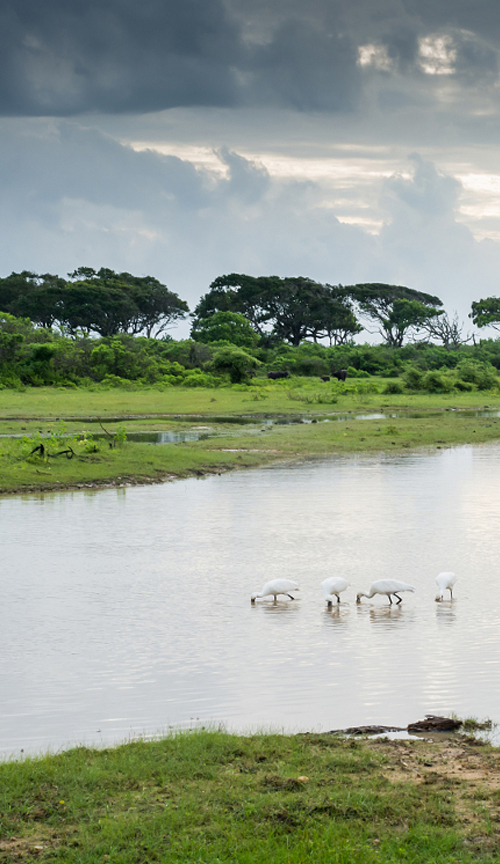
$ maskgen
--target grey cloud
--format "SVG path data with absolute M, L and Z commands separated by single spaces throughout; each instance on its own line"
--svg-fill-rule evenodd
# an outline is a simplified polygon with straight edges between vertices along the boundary
M 348 110 L 357 103 L 359 95 L 359 76 L 356 47 L 348 37 L 321 28 L 315 23 L 295 18 L 285 22 L 274 32 L 272 42 L 256 50 L 252 60 L 254 70 L 253 94 L 258 100 L 287 105 L 298 110 L 321 111 L 337 111 Z
M 219 0 L 143 0 L 139 3 L 128 0 L 48 0 L 43 4 L 30 0 L 7 0 L 0 17 L 1 46 L 0 57 L 0 110 L 6 115 L 61 115 L 79 113 L 90 109 L 106 111 L 157 110 L 168 106 L 193 104 L 230 105 L 237 99 L 237 86 L 233 65 L 244 52 L 236 24 L 230 20 Z
M 433 163 L 423 159 L 420 155 L 415 153 L 409 157 L 414 164 L 414 175 L 409 179 L 399 176 L 388 179 L 385 184 L 385 205 L 390 207 L 389 201 L 399 201 L 415 212 L 418 212 L 427 216 L 440 216 L 453 214 L 461 188 L 461 183 L 454 178 L 438 171 Z
M 83 3 L 78 0 L 5 0 L 0 11 L 0 114 L 7 116 L 68 116 L 91 112 L 113 113 L 152 112 L 174 107 L 206 106 L 217 107 L 274 106 L 300 111 L 349 112 L 361 105 L 362 87 L 375 71 L 367 68 L 362 76 L 356 61 L 358 46 L 371 42 L 385 46 L 398 74 L 419 76 L 418 45 L 421 38 L 438 31 L 451 35 L 457 51 L 457 75 L 470 83 L 497 76 L 497 38 L 500 34 L 500 12 L 496 0 L 486 0 L 482 3 L 420 0 L 312 0 L 307 4 L 300 0 L 182 0 L 89 0 Z
M 0 276 L 19 269 L 65 273 L 83 264 L 154 275 L 194 306 L 211 281 L 223 272 L 302 274 L 321 281 L 346 283 L 377 281 L 404 284 L 441 296 L 447 309 L 465 317 L 481 283 L 483 294 L 495 293 L 500 259 L 500 243 L 478 244 L 466 227 L 456 222 L 455 211 L 461 188 L 458 182 L 418 155 L 412 156 L 412 177 L 394 176 L 385 182 L 381 207 L 387 221 L 379 237 L 370 235 L 357 226 L 341 223 L 330 203 L 337 194 L 331 183 L 327 188 L 319 182 L 272 178 L 260 165 L 226 148 L 218 151 L 227 168 L 226 176 L 195 168 L 189 162 L 148 152 L 138 152 L 73 121 L 3 121 L 0 130 L 0 164 L 5 180 L 0 204 Z
M 0 113 L 6 116 L 67 116 L 91 111 L 112 112 L 145 112 L 180 106 L 230 106 L 268 103 L 303 109 L 335 110 L 348 107 L 355 96 L 356 54 L 348 39 L 333 32 L 326 33 L 315 23 L 291 17 L 270 34 L 265 45 L 252 43 L 245 36 L 244 24 L 219 0 L 143 0 L 139 3 L 128 0 L 47 0 L 42 5 L 36 0 L 6 0 L 0 13 Z

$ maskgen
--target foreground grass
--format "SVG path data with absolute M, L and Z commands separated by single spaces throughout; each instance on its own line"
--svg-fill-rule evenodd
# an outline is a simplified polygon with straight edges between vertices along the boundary
M 500 417 L 475 415 L 486 407 L 500 411 L 500 393 L 487 393 L 384 395 L 384 382 L 371 382 L 368 393 L 364 382 L 355 382 L 348 388 L 300 380 L 256 385 L 246 388 L 222 388 L 217 390 L 183 389 L 92 392 L 84 390 L 31 389 L 24 392 L 0 391 L 0 434 L 25 436 L 26 441 L 3 439 L 0 443 L 0 493 L 71 488 L 88 485 L 120 485 L 132 483 L 157 482 L 178 477 L 197 476 L 282 460 L 357 453 L 402 452 L 418 447 L 443 447 L 500 440 Z M 121 447 L 109 447 L 110 439 L 97 441 L 93 452 L 74 446 L 75 458 L 56 457 L 57 447 L 48 448 L 51 456 L 29 455 L 39 432 L 60 434 L 63 426 L 69 435 L 102 433 L 101 421 L 112 435 L 122 426 L 129 434 L 141 430 L 170 431 L 205 425 L 217 436 L 204 441 L 159 446 L 128 441 Z M 264 417 L 295 419 L 297 424 L 268 426 L 261 424 Z M 384 418 L 360 419 L 362 414 L 384 414 Z M 307 417 L 312 423 L 298 422 Z
M 461 739 L 435 744 L 422 741 L 347 741 L 328 735 L 255 735 L 248 737 L 202 731 L 169 737 L 158 742 L 137 742 L 106 750 L 75 749 L 62 754 L 0 765 L 0 861 L 123 862 L 226 862 L 329 862 L 441 862 L 497 862 L 500 851 L 499 809 L 499 752 Z

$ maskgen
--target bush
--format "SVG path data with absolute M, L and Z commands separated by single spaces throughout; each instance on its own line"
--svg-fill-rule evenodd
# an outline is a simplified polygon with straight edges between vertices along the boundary
M 480 390 L 488 390 L 499 386 L 499 381 L 495 369 L 489 364 L 473 360 L 463 360 L 456 366 L 456 373 L 463 382 L 467 382 L 472 384 Z
M 433 392 L 440 393 L 453 391 L 454 381 L 448 376 L 441 373 L 436 370 L 430 370 L 422 377 L 422 389 L 432 393 Z
M 241 383 L 245 381 L 250 377 L 249 372 L 258 367 L 261 363 L 246 352 L 239 348 L 230 346 L 219 349 L 216 353 L 210 365 L 216 373 L 229 375 L 231 383 Z
M 423 378 L 424 376 L 422 371 L 416 367 L 410 365 L 405 371 L 403 375 L 403 379 L 408 389 L 413 390 L 418 390 L 422 389 L 423 385 Z
M 398 379 L 388 381 L 383 391 L 384 394 L 402 394 L 405 389 L 403 380 Z

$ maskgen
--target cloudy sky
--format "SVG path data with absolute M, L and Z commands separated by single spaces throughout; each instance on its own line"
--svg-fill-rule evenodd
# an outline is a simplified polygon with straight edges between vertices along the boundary
M 0 276 L 24 269 L 62 274 L 84 265 L 154 275 L 194 306 L 216 276 L 233 271 L 254 274 L 301 275 L 333 284 L 374 281 L 402 284 L 440 296 L 451 316 L 456 310 L 468 329 L 471 300 L 500 293 L 500 2 L 489 0 L 182 0 L 2 0 L 0 7 L 0 221 Z

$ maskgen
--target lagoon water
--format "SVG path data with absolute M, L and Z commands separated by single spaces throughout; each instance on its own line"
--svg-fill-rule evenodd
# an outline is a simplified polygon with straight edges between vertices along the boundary
M 146 487 L 29 496 L 0 499 L 1 596 L 0 661 L 0 751 L 5 754 L 60 749 L 77 743 L 100 744 L 197 724 L 222 724 L 230 730 L 325 730 L 368 723 L 405 725 L 432 712 L 500 719 L 500 446 L 490 445 L 395 456 L 333 458 Z M 355 603 L 355 592 L 386 576 L 415 584 L 416 594 L 403 594 L 403 604 L 390 607 L 385 596 Z M 278 575 L 298 580 L 298 599 L 250 603 L 250 594 Z M 352 582 L 339 607 L 326 609 L 319 582 L 336 573 Z M 435 603 L 435 576 L 442 570 L 454 570 L 459 577 L 453 602 Z

